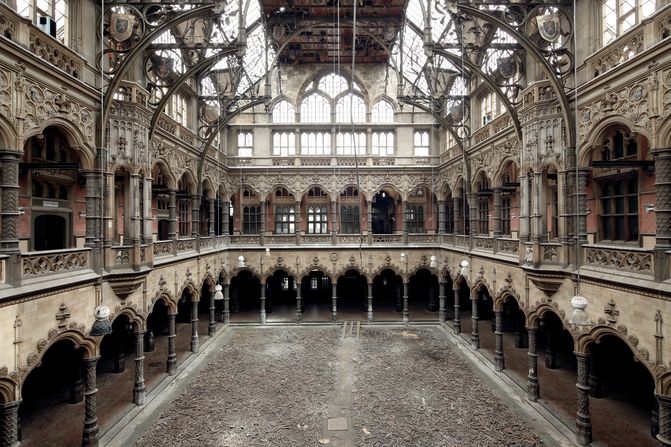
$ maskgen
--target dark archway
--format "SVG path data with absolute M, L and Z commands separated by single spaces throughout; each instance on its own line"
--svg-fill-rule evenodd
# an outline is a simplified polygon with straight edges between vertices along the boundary
M 358 320 L 367 318 L 367 279 L 360 272 L 354 269 L 350 269 L 338 278 L 337 285 L 337 298 L 338 320 Z
M 266 303 L 267 321 L 294 321 L 296 317 L 297 307 L 296 299 L 297 293 L 297 285 L 293 276 L 283 269 L 279 269 L 269 276 L 267 280 Z
M 304 276 L 301 282 L 301 291 L 303 310 L 303 321 L 331 321 L 332 315 L 332 286 L 330 277 L 321 271 L 317 270 L 313 270 L 308 275 Z
M 396 203 L 393 197 L 386 191 L 382 190 L 373 197 L 372 210 L 372 230 L 373 234 L 392 234 L 397 230 L 396 221 Z
M 151 313 L 147 316 L 146 325 L 146 331 L 144 337 L 144 347 L 145 359 L 144 363 L 145 371 L 145 384 L 147 392 L 150 392 L 154 387 L 166 373 L 166 363 L 168 356 L 169 314 L 170 312 L 169 307 L 164 299 L 158 299 L 154 304 Z
M 65 249 L 66 246 L 67 226 L 66 218 L 60 215 L 47 214 L 43 214 L 36 217 L 34 223 L 34 251 Z
M 258 322 L 260 318 L 261 304 L 260 298 L 261 294 L 261 282 L 253 273 L 247 270 L 242 270 L 236 276 L 231 279 L 230 290 L 230 309 L 232 322 Z
M 420 320 L 430 320 L 435 321 L 439 303 L 438 299 L 439 291 L 438 277 L 427 269 L 421 268 L 410 277 L 408 287 L 408 307 L 410 319 L 415 321 Z
M 373 285 L 373 305 L 374 319 L 377 321 L 398 321 L 402 319 L 403 303 L 403 279 L 391 269 L 384 269 L 374 278 Z
M 82 367 L 83 349 L 76 349 L 70 340 L 62 340 L 53 344 L 44 354 L 38 366 L 32 370 L 25 380 L 22 387 L 22 400 L 19 410 L 19 439 L 22 445 L 28 446 L 55 445 L 81 445 L 81 435 L 84 425 L 84 386 L 82 378 Z M 63 420 L 68 420 L 69 430 L 46 430 L 42 427 L 59 427 Z

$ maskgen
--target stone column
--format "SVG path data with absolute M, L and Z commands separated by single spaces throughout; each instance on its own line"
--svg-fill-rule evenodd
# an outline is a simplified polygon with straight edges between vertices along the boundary
M 470 192 L 467 196 L 469 207 L 469 216 L 468 216 L 470 224 L 470 234 L 474 236 L 478 235 L 478 206 L 479 194 Z
M 260 315 L 260 321 L 261 325 L 266 324 L 266 283 L 265 279 L 261 279 L 260 295 L 260 302 L 261 306 Z
M 229 288 L 229 284 L 223 284 L 223 295 L 224 297 L 223 302 L 222 319 L 222 323 L 229 324 L 230 320 L 230 303 Z
M 335 322 L 337 317 L 337 282 L 333 281 L 331 281 L 332 285 L 332 322 Z
M 130 238 L 133 246 L 139 246 L 141 243 L 141 220 L 140 215 L 141 211 L 140 200 L 141 193 L 140 192 L 140 179 L 139 174 L 133 173 L 130 176 L 130 191 L 127 192 L 130 194 Z
M 213 198 L 208 198 L 209 212 L 208 237 L 209 236 L 215 236 L 215 199 Z
M 169 232 L 168 236 L 170 240 L 176 240 L 178 236 L 177 231 L 177 225 L 176 202 L 176 190 L 172 189 L 169 189 L 168 192 L 169 201 L 168 205 L 169 217 Z
M 368 281 L 367 284 L 367 321 L 369 322 L 373 322 L 374 320 L 373 305 L 373 285 L 372 281 Z
M 530 199 L 529 181 L 527 175 L 521 175 L 519 178 L 520 185 L 519 202 L 519 240 L 528 240 L 529 236 L 529 221 L 530 211 L 529 207 Z
M 209 305 L 209 316 L 208 331 L 208 335 L 211 336 L 215 334 L 216 330 L 216 325 L 215 306 L 215 302 L 214 298 L 215 292 L 214 290 L 210 295 L 209 300 L 210 300 Z
M 407 201 L 403 201 L 402 204 L 402 225 L 403 243 L 406 244 L 408 243 L 408 228 L 409 224 L 408 213 L 408 206 Z
M 471 345 L 472 349 L 479 349 L 480 347 L 479 329 L 478 325 L 479 321 L 478 308 L 478 299 L 477 294 L 470 297 L 472 310 L 471 313 L 472 326 L 471 341 Z
M 502 188 L 495 188 L 493 192 L 494 217 L 493 224 L 493 231 L 494 237 L 502 237 L 502 212 L 501 208 L 502 196 Z
M 460 219 L 461 199 L 460 197 L 453 197 L 453 224 L 454 222 L 453 230 L 454 234 L 463 234 L 462 218 Z
M 541 242 L 542 236 L 544 230 L 542 222 L 543 213 L 542 196 L 542 172 L 538 171 L 532 174 L 531 193 L 531 206 L 530 213 L 531 225 L 530 234 L 532 242 Z
M 332 212 L 331 223 L 331 230 L 332 244 L 335 245 L 337 244 L 336 228 L 337 222 L 337 202 L 332 200 L 331 205 Z
M 671 248 L 671 147 L 659 148 L 652 151 L 655 162 L 655 184 L 656 200 L 655 207 L 656 229 L 655 260 L 654 258 L 655 273 L 655 281 L 661 281 L 667 279 L 669 270 L 667 253 Z
M 445 281 L 441 281 L 439 284 L 439 322 L 443 323 L 446 319 L 446 289 L 447 285 Z
M 460 334 L 461 329 L 460 312 L 459 313 L 460 307 L 460 301 L 459 297 L 460 293 L 460 289 L 458 286 L 455 288 L 453 288 L 454 298 L 454 315 L 453 326 L 454 334 L 456 335 Z
M 221 216 L 222 228 L 222 232 L 224 236 L 228 236 L 230 231 L 229 227 L 230 209 L 230 202 L 228 201 L 221 202 L 222 210 Z
M 260 227 L 259 229 L 261 246 L 265 243 L 265 235 L 267 226 L 266 217 L 266 204 L 265 200 L 261 200 L 259 204 L 260 214 Z M 244 217 L 241 215 L 241 224 Z M 242 234 L 242 227 L 240 231 Z
M 659 431 L 656 438 L 660 443 L 660 445 L 666 447 L 671 445 L 671 397 L 659 394 L 656 394 L 658 405 Z
M 403 282 L 403 315 L 402 313 L 404 323 L 408 323 L 409 321 L 408 299 L 408 283 L 405 279 Z
M 368 243 L 371 244 L 373 239 L 372 238 L 372 201 L 368 200 L 370 201 L 367 201 L 367 225 Z
M 192 328 L 191 345 L 191 351 L 196 354 L 199 350 L 198 319 L 199 321 L 198 314 L 198 304 L 200 303 L 192 298 L 191 301 L 192 305 L 191 312 L 191 324 Z
M 537 372 L 537 335 L 538 329 L 534 327 L 528 327 L 528 378 L 527 385 L 528 399 L 532 401 L 536 401 L 540 398 L 539 391 L 539 382 Z
M 144 331 L 134 331 L 135 341 L 135 376 L 133 392 L 133 401 L 136 405 L 140 406 L 144 404 L 145 400 L 144 362 Z
M 446 222 L 445 205 L 445 201 L 443 200 L 438 200 L 437 204 L 438 208 L 438 233 L 441 234 L 445 234 L 446 232 Z
M 97 401 L 96 366 L 98 357 L 83 358 L 85 383 L 85 417 L 82 441 L 82 446 L 98 446 L 98 437 L 99 431 L 96 412 L 97 406 Z
M 300 324 L 302 321 L 302 305 L 301 286 L 300 282 L 296 282 L 296 322 Z
M 168 339 L 168 349 L 167 368 L 167 372 L 170 376 L 175 373 L 177 363 L 176 358 L 175 343 L 176 331 L 175 323 L 176 325 L 176 313 L 168 313 L 168 325 L 169 333 L 167 337 Z
M 192 205 L 191 206 L 192 215 L 191 230 L 191 237 L 196 238 L 200 236 L 200 207 L 201 197 L 197 195 L 191 195 L 191 201 Z
M 494 355 L 495 361 L 495 369 L 499 372 L 505 369 L 504 353 L 503 340 L 503 316 L 501 310 L 497 310 L 494 312 L 495 316 L 495 351 Z
M 296 241 L 296 245 L 300 245 L 300 238 L 301 232 L 300 228 L 301 218 L 301 203 L 298 199 L 295 203 L 295 227 Z
M 2 404 L 0 404 L 0 447 L 17 447 L 21 444 L 18 440 L 18 411 L 21 401 L 15 401 Z
M 13 285 L 18 285 L 20 281 L 21 269 L 19 261 L 18 219 L 19 215 L 18 205 L 19 185 L 19 174 L 18 170 L 20 157 L 23 156 L 21 152 L 9 150 L 0 150 L 0 189 L 1 193 L 0 210 L 0 253 L 10 255 L 10 259 L 6 263 L 6 282 Z
M 576 352 L 577 364 L 577 382 L 576 386 L 578 389 L 578 410 L 576 416 L 576 424 L 577 432 L 576 434 L 577 442 L 582 445 L 589 445 L 592 441 L 592 429 L 589 405 L 589 353 Z
M 587 227 L 586 223 L 587 217 L 586 210 L 587 180 L 589 173 L 589 169 L 580 169 L 578 172 L 578 189 L 576 192 L 578 204 L 577 208 L 579 213 L 578 216 L 578 236 L 580 244 L 583 245 L 587 243 Z M 659 193 L 657 193 L 657 197 L 659 197 Z
M 87 171 L 84 173 L 86 182 L 85 190 L 86 212 L 86 219 L 85 246 L 88 247 L 95 247 L 100 239 L 99 225 L 100 203 L 99 191 L 101 179 L 97 172 L 93 171 Z

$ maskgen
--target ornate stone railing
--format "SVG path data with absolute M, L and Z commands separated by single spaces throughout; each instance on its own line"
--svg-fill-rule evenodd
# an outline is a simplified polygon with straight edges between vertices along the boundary
M 562 244 L 556 243 L 541 243 L 541 249 L 542 261 L 545 263 L 559 263 L 559 251 Z
M 291 167 L 295 165 L 295 157 L 275 157 L 272 159 L 273 165 L 274 166 L 280 166 Z
M 494 239 L 490 237 L 478 236 L 473 237 L 473 248 L 483 250 L 490 251 L 494 251 Z
M 408 243 L 415 244 L 438 244 L 439 242 L 440 236 L 435 234 L 408 234 Z
M 331 244 L 332 239 L 330 234 L 326 235 L 303 234 L 301 237 L 301 244 L 321 244 L 319 245 L 327 244 Z
M 199 247 L 201 250 L 214 248 L 215 241 L 214 237 L 210 236 L 201 236 L 199 240 Z
M 399 244 L 403 242 L 403 235 L 399 234 L 375 234 L 372 236 L 374 244 L 389 243 Z
M 196 250 L 196 239 L 191 238 L 189 239 L 178 239 L 176 242 L 176 252 L 179 253 L 183 252 Z
M 372 160 L 372 165 L 375 166 L 394 166 L 395 164 L 395 158 L 393 157 L 373 157 Z
M 155 241 L 152 245 L 152 249 L 154 258 L 171 255 L 172 253 L 173 241 Z
M 512 254 L 517 255 L 519 251 L 519 241 L 511 239 L 498 239 L 498 252 Z
M 90 267 L 90 249 L 81 249 L 61 250 L 57 252 L 41 252 L 23 253 L 21 256 L 21 269 L 23 278 L 30 278 L 47 274 L 51 274 L 89 269 Z
M 465 235 L 455 235 L 454 238 L 454 245 L 456 246 L 465 247 L 469 248 L 469 236 Z
M 608 71 L 658 43 L 662 40 L 668 38 L 671 34 L 671 4 L 659 10 L 653 16 L 646 19 L 598 51 L 589 56 L 586 60 L 588 71 L 591 77 L 596 77 Z
M 620 247 L 615 248 L 594 246 L 586 246 L 584 249 L 584 262 L 587 264 L 616 269 L 624 269 L 629 271 L 652 274 L 654 272 L 653 267 L 653 255 L 652 250 L 638 249 L 627 249 Z
M 115 250 L 114 259 L 114 265 L 123 265 L 131 263 L 132 253 L 132 246 L 117 246 L 112 248 Z
M 296 234 L 289 234 L 287 235 L 269 235 L 265 237 L 266 243 L 270 245 L 296 245 Z
M 246 245 L 256 245 L 260 244 L 260 235 L 231 235 L 230 240 L 231 244 Z
M 331 166 L 331 158 L 321 157 L 301 157 L 300 162 L 301 166 Z
M 357 234 L 352 234 L 350 235 L 338 235 L 337 238 L 337 243 L 340 244 L 357 244 L 357 245 L 361 243 L 366 244 L 367 242 L 367 237 L 365 236 L 363 237 L 363 241 L 361 235 Z
M 215 239 L 214 244 L 215 248 L 220 248 L 224 247 L 229 236 L 225 235 L 221 235 L 219 236 L 215 236 Z

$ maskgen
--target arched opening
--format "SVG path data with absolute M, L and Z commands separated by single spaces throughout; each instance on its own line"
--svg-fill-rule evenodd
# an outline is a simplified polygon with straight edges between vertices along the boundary
M 435 320 L 438 309 L 438 302 L 439 286 L 437 277 L 427 269 L 420 269 L 410 277 L 408 287 L 408 309 L 410 317 L 413 321 L 424 320 Z
M 319 270 L 314 270 L 302 278 L 301 285 L 301 291 L 303 311 L 303 321 L 330 321 L 332 313 L 332 286 L 330 277 Z
M 499 215 L 500 222 L 494 230 L 497 236 L 510 237 L 516 237 L 519 233 L 519 217 L 520 213 L 519 204 L 519 176 L 517 166 L 515 162 L 511 161 L 505 164 L 500 179 L 500 184 L 494 191 L 494 198 L 496 202 L 496 194 L 499 195 L 500 210 Z M 555 174 L 554 181 L 556 187 L 557 178 Z M 559 226 L 554 226 L 553 229 L 557 230 Z M 552 175 L 547 178 L 552 181 Z M 553 214 L 553 216 L 558 216 L 558 214 Z M 549 197 L 553 197 L 551 193 Z
M 84 209 L 85 191 L 84 177 L 80 175 L 81 164 L 79 154 L 71 146 L 65 134 L 58 128 L 49 126 L 42 133 L 29 138 L 25 143 L 23 157 L 19 172 L 19 191 L 18 205 L 21 212 L 18 218 L 18 237 L 28 245 L 30 251 L 59 250 L 83 245 L 86 232 Z
M 156 240 L 161 241 L 170 239 L 170 191 L 168 185 L 168 175 L 166 170 L 162 164 L 156 163 L 152 170 L 152 213 L 156 222 L 154 230 Z
M 26 378 L 22 386 L 22 401 L 19 408 L 19 439 L 22 446 L 63 445 L 81 445 L 84 422 L 84 383 L 82 377 L 82 359 L 84 354 L 82 349 L 77 349 L 71 340 L 60 340 L 53 344 L 44 354 L 38 366 L 34 368 Z M 69 430 L 55 430 L 51 427 L 61 426 L 63 420 L 68 420 Z
M 230 290 L 230 309 L 232 322 L 258 322 L 260 317 L 261 305 L 260 297 L 261 289 L 261 283 L 258 277 L 247 270 L 241 270 L 236 276 L 231 279 Z
M 658 423 L 651 418 L 656 402 L 654 395 L 655 387 L 654 381 L 649 371 L 641 362 L 637 360 L 628 345 L 620 338 L 614 335 L 606 334 L 599 338 L 598 342 L 589 344 L 590 358 L 589 384 L 590 388 L 590 412 L 592 420 L 593 441 L 610 445 L 658 446 L 658 442 L 651 433 L 656 433 L 657 427 L 650 425 Z
M 542 183 L 544 186 L 541 198 L 541 202 L 544 206 L 545 211 L 542 215 L 542 238 L 545 240 L 556 240 L 559 236 L 559 203 L 558 176 L 557 169 L 553 166 L 548 166 L 543 171 L 543 179 Z
M 492 195 L 493 191 L 491 187 L 489 178 L 483 170 L 478 176 L 474 184 L 475 202 L 469 205 L 476 207 L 475 221 L 471 223 L 471 230 L 473 233 L 483 237 L 488 237 L 490 234 L 490 214 L 493 210 Z
M 144 337 L 144 345 L 145 359 L 144 363 L 145 371 L 145 381 L 146 391 L 150 392 L 154 387 L 166 373 L 166 365 L 168 353 L 169 317 L 169 307 L 165 300 L 162 298 L 156 301 L 153 306 L 151 312 L 147 317 L 146 324 L 146 331 Z
M 131 208 L 132 192 L 130 184 L 130 173 L 125 167 L 119 167 L 114 174 L 114 181 L 113 226 L 114 230 L 113 239 L 114 243 L 118 245 L 127 245 L 131 243 Z
M 266 303 L 267 321 L 273 322 L 282 321 L 294 321 L 296 316 L 297 308 L 296 298 L 297 296 L 297 285 L 294 277 L 285 270 L 279 269 L 274 272 L 267 280 Z
M 177 187 L 176 200 L 177 234 L 179 238 L 188 238 L 192 236 L 192 216 L 193 194 L 194 186 L 189 177 L 186 173 L 179 179 Z
M 376 321 L 398 321 L 402 319 L 403 303 L 403 278 L 391 269 L 384 269 L 376 275 L 373 281 L 373 305 L 374 317 Z
M 359 195 L 358 189 L 354 186 L 347 186 L 340 194 L 338 199 L 339 213 L 339 234 L 359 234 L 361 230 L 361 210 L 365 208 L 365 203 L 363 197 Z
M 434 196 L 427 187 L 419 186 L 409 194 L 406 207 L 405 222 L 407 232 L 417 234 L 434 233 L 436 230 L 436 223 L 437 219 L 434 218 L 434 211 L 436 202 Z
M 445 320 L 447 322 L 451 322 L 454 318 L 454 301 L 453 282 L 450 274 L 446 270 L 446 276 L 444 277 L 445 285 L 445 291 L 444 289 L 445 297 L 445 306 L 444 304 Z
M 302 199 L 301 210 L 301 221 L 307 223 L 302 225 L 301 230 L 308 234 L 329 234 L 331 230 L 331 202 L 327 193 L 320 186 L 314 186 L 309 189 Z
M 201 342 L 209 336 L 210 332 L 208 328 L 210 323 L 210 307 L 213 302 L 213 298 L 214 288 L 209 280 L 205 280 L 202 285 L 200 293 L 200 299 L 198 303 L 198 331 Z M 216 313 L 215 315 L 215 322 L 216 320 Z
M 367 318 L 367 279 L 360 272 L 354 269 L 350 269 L 338 278 L 337 285 L 337 307 L 339 320 L 358 320 Z
M 192 331 L 193 333 L 193 319 L 197 317 L 198 309 L 193 307 L 197 298 L 190 287 L 185 287 L 177 303 L 177 309 L 175 333 L 176 333 L 175 346 L 177 357 L 177 364 L 180 364 L 193 350 Z
M 393 194 L 386 190 L 382 190 L 373 196 L 372 205 L 372 230 L 373 234 L 393 234 L 397 229 L 396 221 L 398 221 L 397 210 L 397 204 L 400 205 L 400 198 L 397 203 Z
M 493 352 L 495 343 L 494 336 L 495 327 L 494 308 L 494 302 L 487 289 L 484 285 L 480 285 L 474 293 L 475 302 L 477 319 L 472 322 L 477 325 L 476 333 L 479 340 L 478 344 L 480 348 L 491 349 Z
M 273 222 L 274 234 L 295 234 L 298 228 L 297 224 L 299 220 L 298 218 L 300 211 L 297 206 L 295 197 L 285 187 L 277 187 L 274 191 L 269 200 L 269 205 L 267 208 L 269 221 Z

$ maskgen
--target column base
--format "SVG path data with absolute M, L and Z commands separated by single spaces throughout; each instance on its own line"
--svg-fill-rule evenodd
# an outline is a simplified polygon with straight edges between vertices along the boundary
M 192 337 L 191 342 L 191 352 L 194 353 L 198 353 L 199 349 L 199 339 L 196 335 L 196 337 Z
M 586 417 L 579 414 L 576 419 L 576 429 L 577 427 L 576 436 L 576 441 L 581 445 L 589 445 L 592 441 L 592 428 L 591 421 L 589 416 Z
M 527 394 L 529 400 L 535 402 L 540 398 L 538 378 L 529 376 L 527 383 Z
M 475 334 L 472 334 L 471 337 L 471 348 L 475 350 L 478 350 L 480 347 L 480 342 L 479 335 Z
M 89 446 L 96 447 L 99 445 L 99 428 L 97 422 L 97 418 L 96 420 L 86 423 L 83 431 L 82 442 L 82 446 L 85 447 Z
M 459 335 L 461 332 L 461 326 L 460 321 L 456 320 L 454 321 L 453 330 L 455 335 Z
M 144 405 L 145 401 L 145 391 L 146 391 L 144 383 L 140 384 L 142 385 L 137 385 L 134 387 L 133 394 L 133 401 L 137 406 L 141 406 Z
M 262 310 L 260 314 L 260 324 L 265 325 L 266 323 L 266 311 L 264 310 Z
M 505 368 L 505 362 L 502 352 L 501 354 L 495 353 L 495 369 L 498 373 L 499 372 L 503 371 Z
M 167 364 L 166 372 L 170 375 L 173 375 L 175 372 L 177 364 L 176 358 L 176 354 L 172 354 L 174 355 L 168 357 Z
M 216 332 L 216 325 L 214 322 L 210 322 L 208 325 L 208 336 L 211 336 L 215 334 Z

